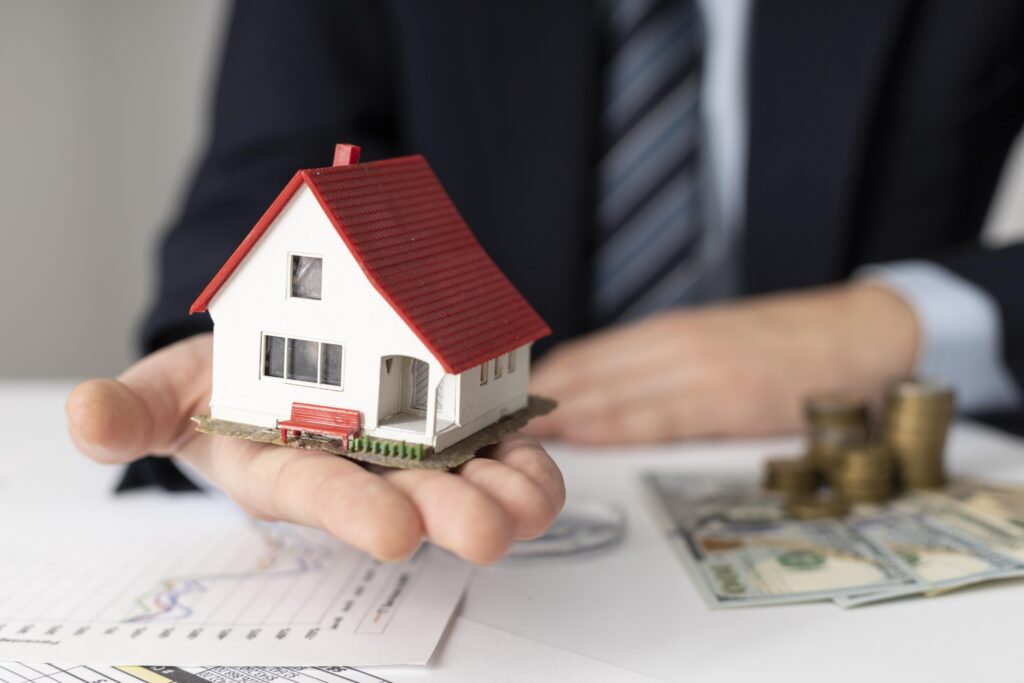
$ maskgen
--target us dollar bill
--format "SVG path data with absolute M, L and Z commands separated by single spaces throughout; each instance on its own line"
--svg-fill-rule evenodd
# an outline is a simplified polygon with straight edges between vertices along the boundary
M 1024 563 L 1024 491 L 970 481 L 953 483 L 941 492 L 920 492 L 895 502 L 893 508 L 904 513 L 923 512 L 938 524 L 972 543 L 1018 562 Z
M 865 594 L 855 594 L 833 598 L 833 602 L 842 607 L 854 607 L 920 593 L 943 592 L 984 582 L 1013 577 L 1024 576 L 1024 563 L 995 551 L 984 545 L 943 526 L 941 522 L 920 511 L 907 510 L 852 518 L 848 523 L 890 556 L 917 579 L 918 585 Z
M 754 482 L 718 477 L 696 477 L 671 473 L 650 473 L 645 480 L 669 534 L 707 603 L 714 609 L 825 600 L 852 594 L 879 593 L 921 587 L 919 578 L 851 526 L 839 520 L 794 521 L 784 517 L 780 498 L 759 490 Z
M 940 493 L 933 493 L 927 495 L 943 497 L 955 501 L 975 515 L 1010 535 L 1024 538 L 1024 489 L 970 480 L 953 481 Z

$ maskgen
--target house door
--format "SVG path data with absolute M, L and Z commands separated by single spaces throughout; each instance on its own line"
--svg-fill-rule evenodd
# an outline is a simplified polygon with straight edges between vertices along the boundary
M 429 365 L 425 362 L 416 359 L 412 359 L 410 366 L 411 376 L 410 411 L 425 413 L 427 408 L 428 394 Z
M 378 404 L 378 423 L 383 422 L 401 415 L 412 416 L 422 420 L 426 413 L 428 401 L 429 371 L 429 363 L 406 356 L 386 356 L 381 358 Z

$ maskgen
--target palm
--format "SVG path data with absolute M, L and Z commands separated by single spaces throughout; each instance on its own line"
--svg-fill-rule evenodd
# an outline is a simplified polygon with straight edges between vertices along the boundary
M 323 529 L 345 541 L 382 559 L 396 560 L 412 553 L 423 537 L 473 562 L 490 563 L 501 557 L 515 538 L 529 538 L 544 532 L 564 503 L 564 484 L 556 465 L 535 440 L 515 434 L 452 473 L 422 470 L 370 470 L 348 460 L 321 452 L 286 448 L 197 433 L 188 418 L 205 410 L 209 400 L 212 347 L 209 335 L 198 335 L 145 358 L 116 380 L 90 380 L 75 388 L 66 406 L 72 438 L 83 452 L 101 463 L 126 463 L 150 452 L 171 455 L 189 463 L 256 517 L 289 521 Z

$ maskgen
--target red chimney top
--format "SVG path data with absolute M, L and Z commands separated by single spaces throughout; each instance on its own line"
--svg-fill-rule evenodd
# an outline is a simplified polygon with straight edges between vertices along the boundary
M 334 155 L 333 166 L 345 166 L 358 163 L 361 150 L 359 146 L 348 144 L 337 144 Z

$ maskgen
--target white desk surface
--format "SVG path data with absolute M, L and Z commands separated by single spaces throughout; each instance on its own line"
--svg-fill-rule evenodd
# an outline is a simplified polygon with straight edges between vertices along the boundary
M 579 449 L 553 443 L 550 448 L 565 472 L 570 500 L 600 499 L 616 503 L 627 513 L 627 534 L 619 545 L 586 557 L 506 563 L 478 571 L 461 608 L 462 616 L 532 639 L 668 681 L 844 681 L 905 681 L 1024 680 L 1024 582 L 1014 582 L 927 599 L 917 599 L 845 611 L 826 603 L 712 612 L 704 604 L 653 520 L 639 482 L 639 473 L 654 468 L 693 472 L 753 468 L 766 456 L 795 452 L 798 441 L 792 438 L 759 441 L 676 444 L 650 448 Z M 65 432 L 62 407 L 69 383 L 0 383 L 0 410 L 5 424 L 0 456 L 0 495 L 45 484 L 50 487 L 110 486 L 118 470 L 94 465 L 75 454 Z M 1024 483 L 1024 442 L 976 425 L 960 423 L 953 433 L 950 448 L 953 473 Z

